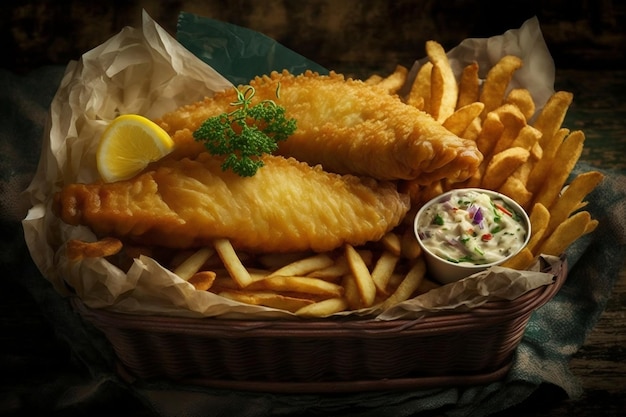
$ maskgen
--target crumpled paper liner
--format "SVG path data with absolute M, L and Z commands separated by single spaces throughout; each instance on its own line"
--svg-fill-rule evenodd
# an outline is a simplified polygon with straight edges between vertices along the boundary
M 495 266 L 484 271 L 450 284 L 445 285 L 391 307 L 377 316 L 380 320 L 391 320 L 403 318 L 416 319 L 432 313 L 447 311 L 460 311 L 478 307 L 489 301 L 500 300 L 513 300 L 531 290 L 554 282 L 554 274 L 537 271 L 518 271 Z M 543 260 L 550 266 L 545 270 L 556 270 L 562 262 L 558 257 L 544 256 Z
M 103 258 L 70 262 L 65 253 L 64 243 L 71 239 L 92 241 L 97 238 L 88 228 L 69 226 L 57 218 L 51 211 L 51 198 L 65 183 L 92 182 L 98 179 L 95 161 L 95 154 L 99 137 L 110 120 L 123 113 L 137 113 L 153 118 L 232 86 L 230 82 L 183 47 L 144 12 L 142 29 L 126 28 L 103 44 L 83 55 L 80 61 L 70 63 L 51 105 L 50 118 L 43 144 L 39 167 L 27 193 L 33 205 L 23 222 L 26 241 L 34 261 L 44 276 L 63 295 L 77 295 L 90 308 L 105 308 L 126 313 L 193 317 L 264 318 L 281 318 L 294 317 L 290 313 L 268 308 L 238 303 L 205 291 L 196 291 L 194 287 L 148 257 L 137 258 L 126 273 Z M 553 275 L 536 272 L 515 272 L 494 268 L 478 287 L 465 280 L 401 305 L 385 313 L 381 318 L 388 319 L 418 315 L 420 310 L 448 310 L 455 305 L 475 306 L 494 298 L 514 297 L 551 281 Z M 478 63 L 483 67 L 491 66 L 498 57 L 510 52 L 510 45 L 517 45 L 516 53 L 530 63 L 541 61 L 541 71 L 519 82 L 532 82 L 525 87 L 543 86 L 537 97 L 549 96 L 551 89 L 550 71 L 543 70 L 552 61 L 546 48 L 537 47 L 537 39 L 542 38 L 535 18 L 518 30 L 509 31 L 504 36 L 462 43 L 456 50 L 467 56 L 468 48 L 476 60 L 486 56 L 490 61 Z M 372 309 L 343 315 L 373 313 Z

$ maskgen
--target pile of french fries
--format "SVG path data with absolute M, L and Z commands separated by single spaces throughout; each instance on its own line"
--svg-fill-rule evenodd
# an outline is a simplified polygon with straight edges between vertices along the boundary
M 585 135 L 581 130 L 572 131 L 561 126 L 574 96 L 568 91 L 556 91 L 537 115 L 533 99 L 527 88 L 508 89 L 514 73 L 524 64 L 517 56 L 505 56 L 489 69 L 485 81 L 478 78 L 478 66 L 475 62 L 464 67 L 459 82 L 455 77 L 443 47 L 435 41 L 428 41 L 425 48 L 430 61 L 420 67 L 406 101 L 430 114 L 452 132 L 463 138 L 474 140 L 485 158 L 473 178 L 456 184 L 445 180 L 426 185 L 408 182 L 404 186 L 412 198 L 414 207 L 418 207 L 433 197 L 454 188 L 475 187 L 497 191 L 514 199 L 529 213 L 532 231 L 531 241 L 520 254 L 506 262 L 504 266 L 521 270 L 529 268 L 540 254 L 560 255 L 578 238 L 595 230 L 598 224 L 587 211 L 581 210 L 586 205 L 585 198 L 603 179 L 603 175 L 596 171 L 582 173 L 565 186 L 583 150 Z M 386 80 L 388 92 L 396 91 L 402 86 L 397 82 L 408 73 L 405 68 L 399 68 Z
M 508 89 L 514 73 L 524 63 L 516 56 L 505 56 L 489 70 L 485 80 L 479 80 L 477 63 L 468 64 L 457 81 L 443 47 L 433 40 L 425 44 L 429 61 L 420 67 L 404 101 L 428 113 L 454 134 L 475 141 L 484 158 L 480 168 L 472 178 L 458 184 L 443 180 L 424 185 L 416 181 L 404 181 L 398 186 L 411 196 L 412 208 L 404 222 L 377 242 L 358 247 L 346 244 L 343 248 L 327 253 L 255 254 L 237 253 L 228 239 L 216 239 L 212 247 L 177 253 L 160 262 L 201 291 L 210 291 L 235 301 L 289 311 L 303 317 L 326 317 L 337 313 L 354 311 L 379 312 L 419 294 L 427 292 L 440 285 L 429 279 L 426 266 L 412 229 L 413 214 L 426 202 L 451 188 L 476 187 L 498 191 L 514 199 L 529 212 L 533 234 L 527 247 L 503 266 L 521 270 L 528 269 L 541 254 L 560 255 L 575 240 L 595 229 L 598 223 L 584 208 L 585 198 L 602 180 L 602 174 L 594 171 L 581 174 L 565 185 L 582 151 L 585 134 L 579 130 L 571 132 L 561 126 L 573 97 L 569 92 L 556 91 L 537 115 L 531 93 L 525 89 Z M 125 256 L 128 260 L 140 254 L 156 255 L 145 248 L 124 247 L 114 239 L 108 238 L 93 243 L 69 242 L 67 248 L 69 259 L 78 260 L 85 257 Z M 385 77 L 373 75 L 364 82 L 380 87 L 390 94 L 397 94 L 406 83 L 409 71 L 399 65 L 393 73 Z

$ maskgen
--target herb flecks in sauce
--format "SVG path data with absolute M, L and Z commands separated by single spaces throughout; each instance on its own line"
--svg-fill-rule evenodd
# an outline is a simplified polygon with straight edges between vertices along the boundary
M 525 242 L 527 231 L 522 222 L 522 217 L 501 199 L 491 197 L 487 194 L 472 190 L 459 190 L 451 195 L 449 199 L 434 204 L 425 210 L 422 216 L 418 221 L 418 230 L 422 243 L 432 252 L 442 258 L 454 263 L 486 264 L 496 262 L 508 256 L 519 249 Z

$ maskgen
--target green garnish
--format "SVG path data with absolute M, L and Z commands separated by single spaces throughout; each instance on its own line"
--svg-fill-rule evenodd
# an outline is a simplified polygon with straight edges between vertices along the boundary
M 448 257 L 447 260 L 454 263 L 469 262 L 473 262 L 474 260 L 472 256 L 468 255 L 462 257 L 457 259 Z
M 265 154 L 271 154 L 279 148 L 277 142 L 285 140 L 296 131 L 296 120 L 286 118 L 284 107 L 278 105 L 272 100 L 264 100 L 254 105 L 250 104 L 256 90 L 251 86 L 247 86 L 243 91 L 236 89 L 238 100 L 230 104 L 238 107 L 234 111 L 209 118 L 192 134 L 196 141 L 203 141 L 207 150 L 214 155 L 227 156 L 222 165 L 224 171 L 230 169 L 241 176 L 253 176 L 264 164 L 260 157 Z M 280 84 L 276 90 L 276 97 L 279 97 Z
M 501 217 L 500 212 L 498 209 L 497 205 L 491 201 L 490 204 L 493 212 L 494 218 L 494 222 L 496 223 L 500 223 L 501 221 Z

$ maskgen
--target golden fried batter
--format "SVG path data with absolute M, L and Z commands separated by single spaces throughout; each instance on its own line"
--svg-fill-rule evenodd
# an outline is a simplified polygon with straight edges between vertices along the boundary
M 286 108 L 286 116 L 297 119 L 297 130 L 287 141 L 281 142 L 279 153 L 313 165 L 321 164 L 325 170 L 342 174 L 364 175 L 379 179 L 410 179 L 426 184 L 444 178 L 454 181 L 461 181 L 470 177 L 483 159 L 473 141 L 460 138 L 445 129 L 428 114 L 402 102 L 398 97 L 358 80 L 346 79 L 341 75 L 333 73 L 326 77 L 310 72 L 297 76 L 284 72 L 256 78 L 249 83 L 257 90 L 252 102 L 269 99 Z M 184 106 L 157 121 L 176 140 L 177 148 L 170 158 L 195 155 L 203 150 L 202 144 L 194 142 L 192 134 L 208 117 L 232 110 L 230 104 L 237 98 L 233 88 L 200 102 Z M 280 83 L 280 97 L 276 99 L 276 90 Z
M 401 221 L 409 207 L 408 196 L 398 193 L 394 184 L 348 175 L 342 176 L 325 172 L 321 168 L 278 156 L 264 157 L 265 166 L 252 177 L 242 177 L 221 169 L 221 160 L 202 152 L 197 159 L 163 160 L 153 168 L 130 180 L 106 184 L 69 184 L 55 195 L 55 211 L 65 223 L 87 225 L 99 236 L 114 236 L 134 243 L 155 245 L 173 248 L 186 248 L 210 245 L 214 238 L 229 238 L 236 249 L 257 252 L 281 252 L 305 250 L 328 251 L 347 243 L 357 245 L 379 239 Z

